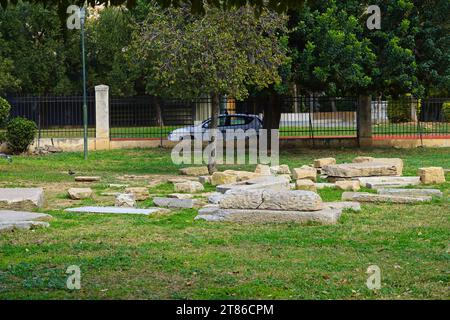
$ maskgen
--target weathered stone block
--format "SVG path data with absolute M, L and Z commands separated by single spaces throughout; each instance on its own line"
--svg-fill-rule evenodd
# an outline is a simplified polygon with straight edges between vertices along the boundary
M 256 178 L 260 176 L 259 174 L 253 172 L 245 171 L 229 170 L 225 170 L 223 173 L 228 175 L 232 175 L 236 176 L 236 180 L 237 182 L 244 181 Z
M 310 211 L 322 209 L 322 202 L 320 197 L 316 193 L 308 191 L 291 190 L 285 191 L 259 190 L 250 190 L 235 193 L 231 192 L 225 195 L 219 202 L 220 207 L 224 209 L 250 209 L 273 210 Z
M 42 188 L 0 188 L 0 208 L 16 210 L 31 210 L 39 208 L 43 206 L 44 202 L 44 192 Z
M 381 187 L 385 188 L 386 187 L 404 187 L 414 185 L 420 185 L 420 177 L 404 177 L 388 176 L 390 177 L 383 176 L 378 177 L 362 177 L 354 178 L 360 182 L 361 186 L 369 188 L 376 189 Z
M 279 166 L 274 166 L 270 167 L 270 170 L 271 174 L 278 174 L 276 175 L 286 174 L 290 175 L 291 173 L 291 172 L 288 165 L 277 165 Z
M 300 168 L 294 168 L 292 173 L 293 177 L 295 180 L 302 179 L 309 179 L 313 181 L 316 181 L 317 179 L 317 169 L 312 167 L 307 166 L 303 166 Z
M 442 167 L 424 167 L 418 169 L 418 174 L 420 177 L 421 182 L 424 184 L 440 184 L 445 182 L 446 181 L 444 171 Z
M 364 162 L 362 163 L 351 163 L 331 165 L 327 165 L 322 168 L 323 173 L 330 177 L 338 177 L 347 178 L 358 177 L 381 176 L 393 176 L 397 175 L 397 166 L 394 164 L 383 163 L 373 162 Z
M 237 176 L 232 174 L 228 174 L 223 172 L 214 172 L 211 179 L 211 184 L 216 186 L 219 185 L 225 184 L 229 184 L 237 182 Z
M 78 182 L 94 182 L 99 181 L 102 179 L 98 176 L 77 176 L 79 177 L 75 177 L 75 181 Z
M 168 198 L 185 199 L 192 199 L 193 197 L 193 195 L 192 194 L 184 193 L 174 193 L 167 195 Z
M 130 187 L 125 189 L 125 193 L 133 194 L 135 198 L 135 200 L 139 201 L 143 201 L 149 198 L 149 193 L 147 188 L 143 187 Z
M 223 221 L 245 223 L 285 223 L 289 222 L 302 223 L 306 223 L 313 222 L 323 224 L 336 224 L 343 210 L 339 209 L 334 209 L 328 208 L 315 211 L 288 211 L 272 210 L 250 209 L 222 209 L 218 207 L 209 206 L 200 210 L 196 220 L 202 220 L 218 222 Z
M 207 176 L 199 176 L 199 182 L 203 184 L 207 184 L 205 183 L 211 184 L 211 178 L 213 178 L 209 175 L 205 175 Z
M 363 202 L 383 202 L 404 204 L 413 203 L 417 203 L 426 202 L 432 200 L 432 196 L 420 197 L 402 196 L 379 194 L 366 193 L 350 192 L 344 192 L 342 195 L 342 200 L 354 201 Z
M 258 164 L 254 172 L 260 175 L 271 175 L 271 171 L 269 166 L 267 165 L 262 164 Z
M 170 198 L 157 197 L 153 198 L 153 203 L 157 206 L 175 208 L 193 208 L 194 204 L 194 199 L 184 199 Z
M 315 184 L 312 180 L 306 179 L 301 179 L 296 181 L 296 190 L 305 190 L 315 192 L 317 192 L 317 188 Z
M 136 206 L 136 202 L 134 194 L 130 194 L 118 194 L 116 197 L 115 202 L 115 206 L 118 207 L 129 207 L 131 208 Z
M 200 182 L 196 181 L 187 181 L 185 182 L 179 183 L 175 183 L 174 186 L 175 192 L 192 193 L 203 191 L 204 189 L 203 185 Z
M 356 180 L 349 180 L 345 181 L 345 180 L 343 181 L 336 181 L 335 184 L 338 189 L 348 191 L 356 191 L 360 190 L 360 182 Z
M 73 200 L 78 200 L 87 199 L 92 197 L 93 192 L 91 188 L 70 188 L 69 190 L 68 188 L 68 193 L 69 197 Z
M 428 196 L 441 197 L 444 195 L 443 194 L 440 190 L 436 189 L 397 189 L 387 188 L 385 189 L 379 189 L 377 190 L 378 194 L 394 195 L 401 196 L 406 196 L 417 197 Z
M 182 168 L 179 170 L 181 175 L 196 176 L 202 176 L 209 175 L 208 168 L 205 166 L 202 166 L 198 167 L 192 167 Z
M 321 168 L 325 166 L 326 165 L 332 165 L 336 164 L 336 159 L 331 157 L 327 158 L 314 159 L 314 164 L 313 164 L 315 168 Z

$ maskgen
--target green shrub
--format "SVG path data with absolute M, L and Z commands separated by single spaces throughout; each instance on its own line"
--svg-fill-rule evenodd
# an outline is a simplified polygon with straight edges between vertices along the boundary
M 37 128 L 36 124 L 32 121 L 21 117 L 18 117 L 11 120 L 8 124 L 6 128 L 6 140 L 8 144 L 8 148 L 14 153 L 18 153 L 25 152 L 33 141 L 36 134 Z
M 444 120 L 448 122 L 450 122 L 450 101 L 446 101 L 448 102 L 443 103 L 442 107 L 442 111 L 444 116 Z
M 413 106 L 416 105 L 416 111 L 419 115 L 421 106 L 421 101 L 419 100 L 412 99 L 408 97 L 398 99 L 394 99 L 388 98 L 387 114 L 388 118 L 391 123 L 397 123 L 408 122 L 412 121 L 411 116 L 411 111 Z
M 8 101 L 0 97 L 0 127 L 4 124 L 6 120 L 9 116 L 11 107 Z

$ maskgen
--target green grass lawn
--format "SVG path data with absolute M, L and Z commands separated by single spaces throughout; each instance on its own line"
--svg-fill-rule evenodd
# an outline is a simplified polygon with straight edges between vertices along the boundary
M 65 153 L 39 157 L 15 157 L 11 165 L 0 159 L 0 186 L 42 186 L 46 188 L 47 203 L 44 210 L 55 217 L 48 229 L 0 233 L 0 299 L 171 299 L 247 299 L 449 299 L 449 265 L 450 213 L 448 200 L 449 182 L 435 187 L 444 191 L 446 199 L 418 205 L 364 204 L 361 213 L 346 211 L 337 225 L 329 226 L 286 224 L 266 224 L 256 225 L 194 221 L 196 210 L 190 209 L 152 216 L 128 216 L 69 214 L 62 211 L 63 207 L 90 204 L 112 205 L 114 199 L 100 196 L 109 183 L 126 183 L 121 178 L 124 174 L 143 175 L 173 175 L 179 167 L 171 163 L 169 151 L 162 149 L 136 149 L 95 152 L 90 153 L 88 161 L 82 161 L 82 153 Z M 332 156 L 340 162 L 348 161 L 359 155 L 382 157 L 401 157 L 405 163 L 404 175 L 415 175 L 418 167 L 436 165 L 450 168 L 450 149 L 380 149 L 368 151 L 348 148 L 340 150 L 291 150 L 282 152 L 280 162 L 295 167 L 311 163 L 314 158 Z M 95 200 L 71 201 L 65 194 L 68 187 L 77 185 L 66 171 L 70 169 L 81 175 L 100 175 L 103 181 L 93 185 Z M 372 291 L 366 288 L 367 267 L 374 264 L 382 269 L 382 290 Z M 81 290 L 66 290 L 66 268 L 77 264 L 81 269 Z M 341 191 L 326 189 L 319 191 L 324 201 L 340 200 Z M 150 193 L 163 195 L 174 191 L 170 183 L 149 189 Z M 226 168 L 254 170 L 254 165 L 235 165 Z M 126 182 L 145 186 L 150 178 L 146 176 L 143 180 Z M 152 206 L 151 200 L 146 200 L 139 207 Z M 214 189 L 208 185 L 207 192 Z

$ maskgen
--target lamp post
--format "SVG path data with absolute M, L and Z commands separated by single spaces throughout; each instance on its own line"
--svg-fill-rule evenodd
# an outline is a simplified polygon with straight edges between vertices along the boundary
M 82 60 L 83 86 L 83 115 L 84 137 L 84 159 L 87 160 L 88 156 L 88 122 L 87 103 L 86 80 L 86 75 L 85 52 L 85 32 L 84 28 L 86 15 L 84 6 L 80 10 L 81 35 Z

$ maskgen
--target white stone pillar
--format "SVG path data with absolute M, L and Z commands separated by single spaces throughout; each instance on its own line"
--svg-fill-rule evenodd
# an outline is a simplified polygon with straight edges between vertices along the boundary
M 109 86 L 105 85 L 99 85 L 95 87 L 95 95 L 96 117 L 96 150 L 102 150 L 109 149 L 110 136 L 109 115 Z

